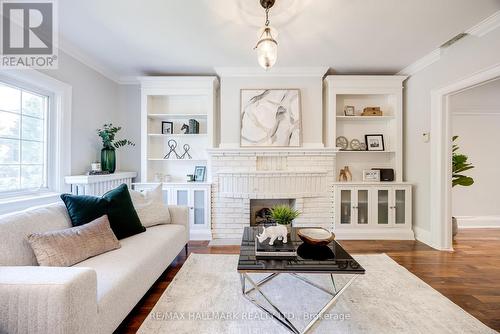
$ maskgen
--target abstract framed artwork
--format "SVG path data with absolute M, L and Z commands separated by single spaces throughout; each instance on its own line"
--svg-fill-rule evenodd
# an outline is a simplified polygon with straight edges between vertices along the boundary
M 245 147 L 299 147 L 301 144 L 301 112 L 300 89 L 241 89 L 241 115 L 240 146 Z

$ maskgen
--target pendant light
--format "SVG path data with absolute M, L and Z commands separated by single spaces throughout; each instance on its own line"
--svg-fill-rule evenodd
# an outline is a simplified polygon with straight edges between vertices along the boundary
M 259 31 L 261 31 L 259 39 L 255 47 L 254 48 L 257 52 L 257 56 L 259 64 L 266 70 L 272 67 L 276 63 L 277 57 L 277 41 L 273 38 L 272 34 L 272 30 L 269 24 L 269 12 L 270 8 L 275 4 L 275 0 L 260 0 L 261 6 L 265 9 L 265 13 L 266 17 L 265 26 Z

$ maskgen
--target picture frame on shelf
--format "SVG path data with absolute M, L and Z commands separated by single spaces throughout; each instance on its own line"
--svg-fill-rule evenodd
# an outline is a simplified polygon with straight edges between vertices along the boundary
M 369 134 L 365 135 L 365 141 L 367 149 L 367 151 L 385 151 L 384 137 L 383 134 Z
M 206 166 L 195 166 L 194 177 L 194 181 L 199 182 L 204 182 L 206 177 Z
M 363 170 L 363 182 L 380 182 L 380 170 Z
M 167 121 L 162 121 L 162 125 L 161 132 L 163 134 L 173 134 L 174 126 L 173 127 L 173 122 Z
M 350 106 L 348 105 L 344 107 L 344 115 L 347 116 L 355 116 L 355 108 L 354 106 Z

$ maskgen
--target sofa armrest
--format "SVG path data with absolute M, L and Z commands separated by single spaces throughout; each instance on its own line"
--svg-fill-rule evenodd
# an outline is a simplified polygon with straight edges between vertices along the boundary
M 186 242 L 188 242 L 190 237 L 189 216 L 189 207 L 187 206 L 182 206 L 170 205 L 168 206 L 171 219 L 171 223 L 173 224 L 182 225 L 185 227 L 186 231 Z
M 0 333 L 90 333 L 97 333 L 97 283 L 96 272 L 91 268 L 60 267 L 16 266 L 18 267 L 0 267 Z

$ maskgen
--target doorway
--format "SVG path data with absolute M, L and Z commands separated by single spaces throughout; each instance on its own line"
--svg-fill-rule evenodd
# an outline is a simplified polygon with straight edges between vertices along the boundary
M 500 78 L 500 65 L 496 65 L 450 85 L 431 91 L 431 184 L 430 188 L 431 192 L 430 198 L 431 218 L 431 235 L 432 239 L 431 244 L 434 248 L 442 250 L 453 250 L 452 243 L 452 226 L 451 222 L 452 216 L 452 164 L 451 160 L 452 152 L 452 138 L 453 134 L 451 120 L 451 115 L 450 100 L 452 96 L 461 92 L 483 85 Z

